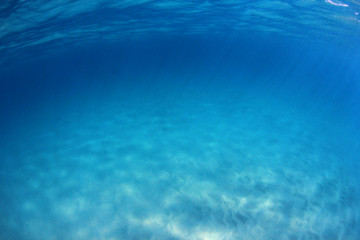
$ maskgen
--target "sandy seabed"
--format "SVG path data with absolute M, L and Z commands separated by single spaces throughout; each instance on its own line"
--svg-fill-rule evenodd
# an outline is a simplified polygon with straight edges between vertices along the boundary
M 0 187 L 0 239 L 50 240 L 55 239 L 102 239 L 106 240 L 125 239 L 172 239 L 217 240 L 221 239 L 266 240 L 360 239 L 360 210 L 358 164 L 359 144 L 342 131 L 346 124 L 334 121 L 326 113 L 316 114 L 283 101 L 278 101 L 254 94 L 214 98 L 210 96 L 196 96 L 189 94 L 173 96 L 169 95 L 156 97 L 140 97 L 84 101 L 80 99 L 63 104 L 61 110 L 54 110 L 50 104 L 37 113 L 36 117 L 14 130 L 5 147 L 1 150 L 2 160 Z

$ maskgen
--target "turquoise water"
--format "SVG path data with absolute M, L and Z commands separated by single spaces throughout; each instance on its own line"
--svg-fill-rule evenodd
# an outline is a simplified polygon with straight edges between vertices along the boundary
M 0 240 L 81 239 L 121 240 L 126 239 L 202 240 L 360 240 L 360 49 L 358 45 L 360 34 L 360 4 L 356 1 L 148 1 L 116 1 L 106 0 L 88 1 L 5 1 L 0 4 Z

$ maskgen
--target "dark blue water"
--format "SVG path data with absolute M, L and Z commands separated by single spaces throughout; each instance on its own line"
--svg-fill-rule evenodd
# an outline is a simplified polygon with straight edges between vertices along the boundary
M 84 239 L 245 240 L 360 240 L 360 4 L 355 0 L 295 1 L 153 1 L 149 0 L 43 1 L 7 1 L 0 2 L 0 240 Z

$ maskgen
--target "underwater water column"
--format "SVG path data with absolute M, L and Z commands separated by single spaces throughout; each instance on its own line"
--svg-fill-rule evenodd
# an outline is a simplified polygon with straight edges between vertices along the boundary
M 89 239 L 239 240 L 355 240 L 360 238 L 360 93 L 359 4 L 355 1 L 202 1 L 154 1 L 146 0 L 128 1 L 96 0 L 89 2 L 74 0 L 61 2 L 40 0 L 30 1 L 16 1 L 0 2 L 0 240 Z

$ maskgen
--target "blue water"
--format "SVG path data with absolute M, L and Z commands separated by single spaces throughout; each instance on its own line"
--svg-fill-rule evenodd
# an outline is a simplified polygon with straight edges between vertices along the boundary
M 353 0 L 254 1 L 212 0 L 190 1 L 122 0 L 65 1 L 43 0 L 6 0 L 0 2 L 0 240 L 92 240 L 152 239 L 174 240 L 360 240 L 360 2 Z

